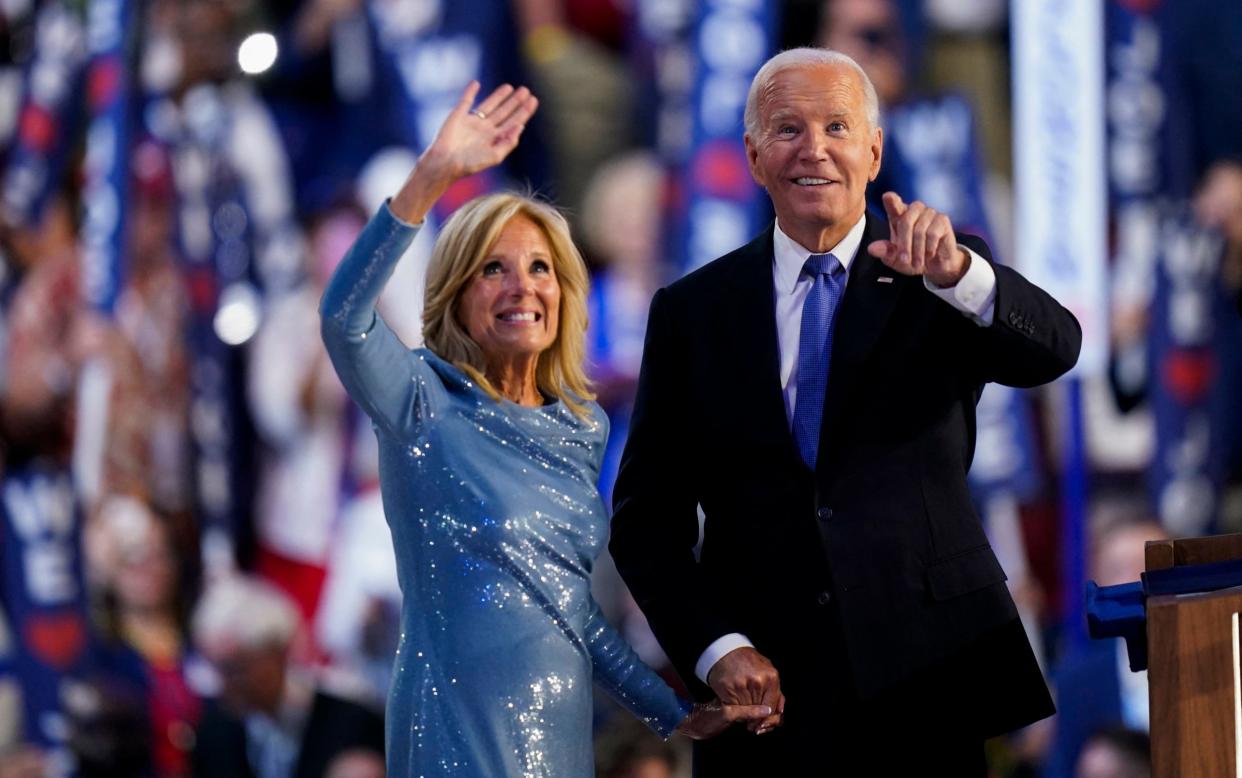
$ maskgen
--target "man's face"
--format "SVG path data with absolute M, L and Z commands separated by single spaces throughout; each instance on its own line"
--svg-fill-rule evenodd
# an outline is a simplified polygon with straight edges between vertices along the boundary
M 278 708 L 283 692 L 286 667 L 286 649 L 276 646 L 248 648 L 230 644 L 202 646 L 204 654 L 215 667 L 221 679 L 220 697 L 225 706 L 239 716 L 259 712 L 273 715 Z
M 871 127 L 865 112 L 862 83 L 854 70 L 842 65 L 813 65 L 788 68 L 777 73 L 758 97 L 759 126 L 754 137 L 749 133 L 744 137 L 752 177 L 769 192 L 782 229 L 811 249 L 818 248 L 806 242 L 806 236 L 848 230 L 865 210 L 865 187 L 879 172 L 882 144 L 882 131 Z

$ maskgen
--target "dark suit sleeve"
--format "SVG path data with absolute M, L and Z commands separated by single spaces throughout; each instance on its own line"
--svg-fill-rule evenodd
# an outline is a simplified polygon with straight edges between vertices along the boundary
M 705 582 L 694 554 L 699 532 L 694 473 L 697 463 L 690 441 L 695 440 L 686 405 L 694 401 L 687 377 L 689 351 L 684 328 L 677 325 L 667 290 L 659 290 L 652 302 L 634 411 L 614 493 L 615 508 L 610 549 L 619 570 L 664 649 L 687 684 L 695 687 L 693 667 L 704 649 L 715 639 L 739 629 L 729 623 L 716 603 L 718 595 Z
M 987 327 L 964 323 L 959 327 L 967 340 L 963 356 L 978 382 L 995 382 L 1016 387 L 1032 387 L 1052 381 L 1071 369 L 1077 360 L 1081 346 L 1081 328 L 1076 318 L 1050 295 L 1011 268 L 991 263 L 991 252 L 983 241 L 974 236 L 958 235 L 959 242 L 974 251 L 991 264 L 996 276 L 996 292 L 992 324 Z

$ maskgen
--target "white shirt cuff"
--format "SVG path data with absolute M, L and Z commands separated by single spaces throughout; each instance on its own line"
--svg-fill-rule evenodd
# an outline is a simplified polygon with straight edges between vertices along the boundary
M 934 285 L 924 276 L 924 286 L 932 293 L 975 321 L 979 326 L 990 326 L 993 319 L 996 291 L 996 275 L 990 264 L 969 248 L 961 246 L 970 255 L 971 261 L 966 272 L 956 285 L 942 288 Z
M 695 675 L 706 685 L 709 673 L 713 666 L 728 653 L 738 648 L 745 647 L 753 647 L 753 643 L 744 635 L 740 633 L 729 633 L 712 642 L 702 653 L 695 666 Z

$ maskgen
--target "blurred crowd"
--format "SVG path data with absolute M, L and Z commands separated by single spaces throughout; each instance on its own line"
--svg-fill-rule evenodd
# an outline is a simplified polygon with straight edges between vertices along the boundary
M 601 489 L 610 494 L 641 358 L 647 306 L 654 291 L 688 269 L 676 238 L 699 167 L 687 164 L 693 141 L 697 15 L 707 3 L 659 0 L 0 0 L 0 715 L 0 778 L 52 775 L 383 776 L 383 710 L 402 599 L 379 495 L 375 438 L 333 374 L 319 339 L 317 304 L 327 278 L 366 220 L 403 179 L 432 129 L 469 79 L 530 84 L 543 106 L 502 176 L 468 180 L 447 195 L 442 212 L 489 188 L 512 186 L 544 194 L 567 212 L 593 273 L 589 362 L 601 402 L 614 421 Z M 1161 188 L 1149 198 L 1113 185 L 1111 370 L 1082 377 L 1090 487 L 1087 557 L 1101 585 L 1137 579 L 1146 539 L 1242 529 L 1242 115 L 1242 5 L 1191 0 L 1175 3 L 1111 1 L 1106 16 L 1131 36 L 1107 49 L 1111 67 L 1157 60 L 1164 90 L 1117 75 L 1107 88 L 1111 157 L 1110 182 L 1137 164 L 1121 143 L 1147 120 L 1160 138 Z M 768 48 L 821 44 L 853 55 L 876 83 L 886 128 L 885 188 L 946 210 L 960 229 L 986 234 L 1002 261 L 1013 261 L 1008 5 L 1000 0 L 767 0 L 776 21 Z M 1064 624 L 1060 506 L 1065 406 L 1055 386 L 1040 393 L 985 392 L 977 460 L 980 510 L 1055 688 L 1060 715 L 989 747 L 997 776 L 1146 776 L 1146 678 L 1124 669 L 1120 646 L 1072 640 Z M 596 773 L 609 778 L 688 776 L 686 744 L 661 742 L 599 696 Z M 421 342 L 422 276 L 433 230 L 423 232 L 380 302 L 385 317 L 411 347 Z M 597 566 L 597 598 L 645 659 L 677 681 L 607 557 Z

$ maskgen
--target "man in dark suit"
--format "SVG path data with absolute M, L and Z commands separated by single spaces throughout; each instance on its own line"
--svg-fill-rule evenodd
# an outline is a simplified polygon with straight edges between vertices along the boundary
M 770 193 L 777 222 L 757 239 L 655 294 L 635 410 L 616 490 L 610 551 L 675 667 L 702 697 L 773 705 L 778 714 L 760 724 L 695 746 L 695 775 L 985 775 L 983 739 L 1052 714 L 1051 700 L 967 490 L 966 475 L 973 453 L 976 403 L 986 381 L 1029 387 L 1053 380 L 1075 364 L 1082 336 L 1076 319 L 1052 298 L 1008 268 L 992 265 L 982 240 L 954 234 L 947 216 L 886 193 L 887 221 L 865 213 L 864 190 L 881 169 L 882 139 L 874 90 L 852 59 L 823 49 L 797 49 L 775 56 L 756 75 L 747 101 L 745 143 L 752 175 Z M 697 506 L 705 516 L 698 558 Z
M 246 576 L 234 576 L 211 585 L 196 607 L 193 622 L 194 640 L 220 676 L 220 697 L 207 701 L 197 730 L 192 758 L 193 775 L 199 778 L 329 778 L 337 774 L 361 775 L 382 774 L 384 747 L 384 723 L 381 716 L 362 703 L 332 693 L 289 660 L 290 646 L 300 625 L 296 607 L 288 597 L 265 582 Z

